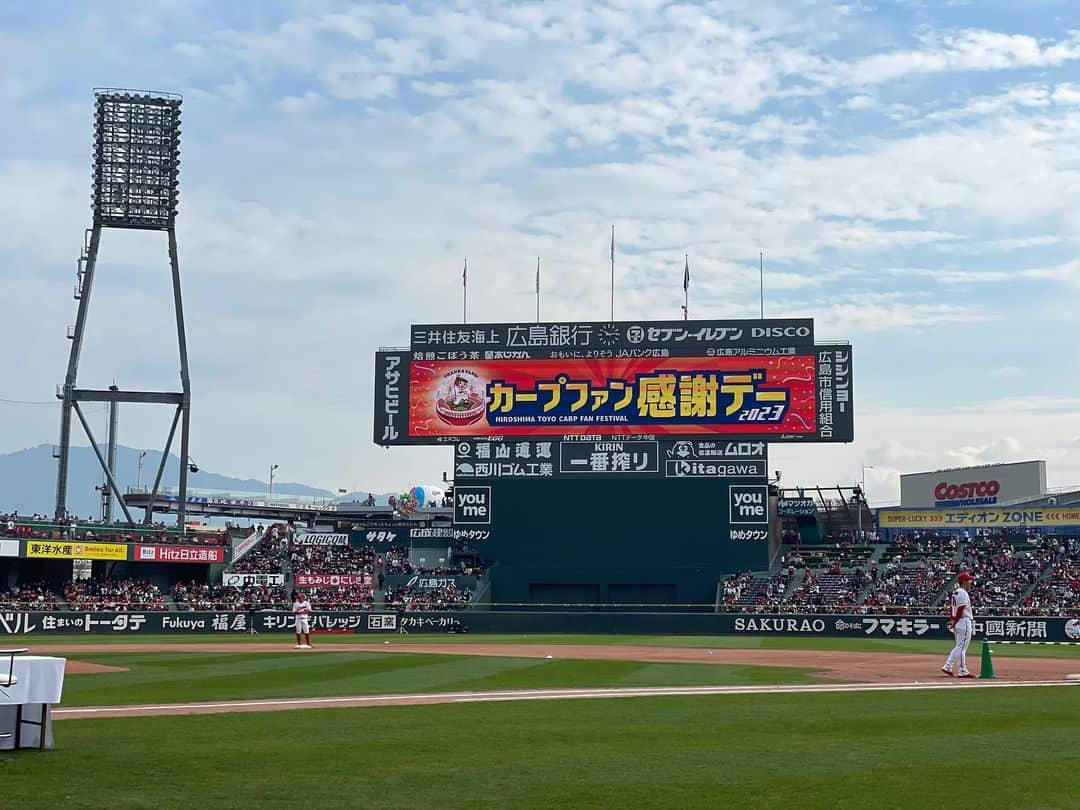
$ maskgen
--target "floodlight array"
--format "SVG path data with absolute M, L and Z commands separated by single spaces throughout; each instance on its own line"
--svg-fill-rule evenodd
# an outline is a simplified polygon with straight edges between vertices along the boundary
M 181 98 L 165 94 L 135 93 L 124 91 L 97 91 L 95 104 L 93 185 L 92 202 L 95 224 L 106 226 L 151 229 L 166 229 L 173 226 L 178 208 L 178 188 Z

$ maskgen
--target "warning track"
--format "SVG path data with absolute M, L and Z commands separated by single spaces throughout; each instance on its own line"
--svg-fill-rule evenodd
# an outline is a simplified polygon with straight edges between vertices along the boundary
M 947 681 L 932 683 L 898 683 L 830 684 L 763 686 L 728 686 L 555 689 L 444 693 L 274 699 L 189 703 L 67 708 L 56 707 L 52 715 L 54 720 L 234 713 L 316 709 L 491 702 L 683 696 L 705 696 L 916 691 L 961 689 L 1078 686 L 1078 682 L 1061 680 L 1013 682 L 1003 681 Z

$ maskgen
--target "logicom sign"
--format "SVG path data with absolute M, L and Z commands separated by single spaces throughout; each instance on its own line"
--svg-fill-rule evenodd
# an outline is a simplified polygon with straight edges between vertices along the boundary
M 934 487 L 935 507 L 963 507 L 993 505 L 997 503 L 997 496 L 1001 489 L 1001 483 L 997 480 L 986 480 L 977 482 L 955 483 L 943 480 Z

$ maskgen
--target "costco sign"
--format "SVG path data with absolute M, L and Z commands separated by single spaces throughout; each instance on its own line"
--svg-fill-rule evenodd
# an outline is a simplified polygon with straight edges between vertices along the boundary
M 901 508 L 930 509 L 955 509 L 1011 506 L 1040 498 L 1047 493 L 1045 461 L 1030 461 L 941 470 L 901 475 Z
M 934 489 L 935 507 L 942 508 L 994 505 L 998 502 L 997 496 L 1001 489 L 1001 485 L 999 481 L 993 479 L 988 481 L 984 481 L 961 483 L 952 483 L 948 481 L 941 481 Z

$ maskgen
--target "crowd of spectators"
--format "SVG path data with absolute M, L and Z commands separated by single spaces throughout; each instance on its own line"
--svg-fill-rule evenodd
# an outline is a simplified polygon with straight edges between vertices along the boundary
M 1054 538 L 1045 544 L 1045 550 L 1051 559 L 1048 564 L 1049 576 L 1045 574 L 1036 584 L 1034 589 L 1021 603 L 1020 612 L 1029 615 L 1062 615 L 1071 609 L 1075 613 L 1080 606 L 1080 538 Z
M 290 554 L 290 564 L 295 574 L 372 574 L 376 564 L 376 555 L 374 549 L 370 547 L 305 545 L 294 543 Z
M 888 612 L 906 613 L 913 609 L 933 605 L 954 572 L 954 565 L 949 557 L 938 556 L 919 560 L 915 565 L 903 565 L 895 558 L 886 563 L 883 568 L 874 563 L 869 571 L 872 588 L 863 603 L 867 607 L 884 609 Z
M 414 565 L 411 560 L 409 548 L 402 546 L 390 546 L 384 555 L 376 559 L 376 566 L 384 575 L 410 575 L 414 574 L 444 576 L 452 575 L 483 576 L 488 567 L 475 557 L 464 557 L 459 564 L 434 566 Z
M 288 540 L 280 527 L 276 525 L 268 528 L 260 526 L 256 527 L 255 531 L 261 538 L 254 547 L 241 558 L 235 561 L 229 566 L 228 571 L 239 573 L 283 573 L 288 547 Z
M 391 546 L 387 550 L 382 559 L 382 570 L 386 575 L 403 574 L 409 575 L 413 573 L 413 568 L 410 560 L 409 549 L 403 546 Z
M 794 567 L 786 567 L 773 576 L 756 576 L 749 572 L 742 572 L 728 576 L 722 584 L 721 600 L 723 605 L 731 607 L 740 606 L 748 606 L 765 611 L 777 608 L 783 599 L 794 571 Z
M 472 591 L 468 589 L 458 589 L 454 584 L 430 589 L 421 589 L 414 587 L 404 586 L 393 589 L 388 589 L 383 593 L 386 606 L 395 610 L 412 611 L 427 611 L 460 610 L 467 608 L 472 600 Z
M 285 609 L 291 607 L 290 595 L 284 587 L 276 586 L 258 586 L 236 587 L 206 584 L 190 581 L 174 583 L 171 593 L 178 609 L 184 611 L 216 611 L 266 609 L 276 608 Z
M 1080 614 L 1080 539 L 1045 535 L 1034 530 L 992 531 L 986 529 L 955 534 L 916 531 L 894 534 L 886 546 L 869 547 L 881 560 L 867 563 L 860 546 L 828 545 L 795 547 L 781 558 L 780 573 L 771 578 L 746 572 L 728 577 L 722 584 L 722 602 L 726 608 L 804 612 L 870 612 L 903 613 L 939 611 L 959 571 L 968 570 L 975 576 L 971 592 L 977 615 L 1001 615 L 1019 612 L 1030 615 Z M 776 603 L 773 591 L 799 568 L 805 569 L 804 579 L 789 598 Z
M 720 600 L 723 609 L 759 612 L 862 612 L 916 613 L 940 611 L 958 571 L 967 570 L 975 577 L 970 590 L 977 615 L 1080 615 L 1080 537 L 1050 536 L 1026 530 L 1009 532 L 981 530 L 949 534 L 915 531 L 890 534 L 887 544 L 861 545 L 863 538 L 849 537 L 846 542 L 786 548 L 778 568 L 770 573 L 739 572 L 723 579 Z M 439 588 L 385 587 L 387 576 L 424 576 L 479 575 L 484 569 L 473 564 L 444 565 L 442 549 L 435 549 L 429 559 L 441 564 L 431 568 L 416 563 L 420 558 L 406 546 L 392 546 L 380 555 L 373 546 L 303 544 L 291 523 L 255 528 L 260 540 L 248 554 L 228 569 L 238 573 L 289 574 L 366 575 L 362 583 L 338 587 L 303 587 L 318 610 L 370 610 L 376 599 L 375 582 L 388 610 L 452 610 L 469 606 L 473 591 L 449 584 Z M 0 609 L 105 611 L 118 610 L 152 611 L 168 609 L 166 597 L 158 587 L 145 580 L 99 577 L 66 583 L 28 582 L 0 591 Z M 171 589 L 180 610 L 288 609 L 292 602 L 286 586 L 225 587 L 181 581 Z M 80 524 L 77 539 L 89 541 L 120 541 L 134 537 L 125 527 Z M 0 534 L 13 535 L 27 526 L 26 517 L 14 514 L 0 516 Z M 214 535 L 214 542 L 228 542 L 229 529 Z M 165 526 L 156 526 L 155 533 L 165 533 Z
M 336 587 L 309 588 L 305 591 L 314 609 L 332 611 L 370 611 L 374 605 L 374 589 L 369 578 L 366 584 Z
M 4 515 L 0 515 L 0 534 L 23 538 L 55 541 L 200 545 L 229 545 L 231 541 L 230 529 L 196 531 L 189 529 L 182 534 L 160 522 L 135 530 L 130 526 L 104 523 L 100 521 L 69 518 L 59 522 L 40 515 L 21 516 L 16 512 Z
M 0 590 L 0 609 L 39 611 L 53 611 L 61 608 L 61 599 L 47 582 L 26 582 L 5 590 Z
M 1007 540 L 997 539 L 984 540 L 964 546 L 964 566 L 975 578 L 970 590 L 973 603 L 985 609 L 1017 607 L 1026 591 L 1036 585 L 1050 561 L 1050 554 L 1047 548 L 1032 547 L 1019 549 Z
M 812 611 L 834 608 L 841 611 L 849 609 L 856 604 L 860 590 L 869 583 L 869 576 L 863 569 L 845 570 L 836 562 L 824 571 L 807 570 L 803 581 L 795 591 L 792 597 L 793 602 Z
M 91 579 L 65 582 L 62 587 L 64 597 L 71 609 L 82 611 L 164 611 L 168 609 L 165 598 L 159 587 L 145 580 L 129 579 L 115 579 L 107 577 L 98 577 Z

